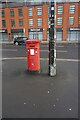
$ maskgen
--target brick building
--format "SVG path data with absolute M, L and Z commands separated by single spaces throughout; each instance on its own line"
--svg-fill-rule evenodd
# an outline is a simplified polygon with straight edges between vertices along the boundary
M 27 36 L 31 39 L 35 39 L 36 38 L 40 40 L 48 41 L 49 39 L 49 3 L 45 3 L 47 2 L 43 3 L 29 4 L 15 3 L 9 3 L 5 5 L 2 6 L 2 8 L 0 8 L 0 12 L 2 15 L 2 17 L 0 17 L 0 33 L 2 36 L 0 35 L 0 40 L 6 40 L 12 41 L 14 36 Z M 56 30 L 57 40 L 60 41 L 66 41 L 79 40 L 80 28 L 80 2 L 61 2 L 56 4 Z

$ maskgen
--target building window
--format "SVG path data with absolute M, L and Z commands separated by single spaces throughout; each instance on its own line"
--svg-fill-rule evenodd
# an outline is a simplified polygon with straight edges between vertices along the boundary
M 79 26 L 80 24 L 80 16 L 79 18 Z
M 2 10 L 2 18 L 6 17 L 5 16 L 5 12 L 6 11 Z
M 30 16 L 34 15 L 33 14 L 32 8 L 29 8 L 28 11 L 28 15 Z
M 63 6 L 58 6 L 58 14 L 62 14 L 63 12 Z
M 14 17 L 14 10 L 12 9 L 10 9 L 10 16 L 13 17 Z
M 37 15 L 42 15 L 42 8 L 37 8 Z
M 44 33 L 40 32 L 38 34 L 38 39 L 41 40 L 43 39 L 43 34 Z
M 70 14 L 74 14 L 75 12 L 75 5 L 70 5 Z
M 23 13 L 22 8 L 19 8 L 18 10 L 18 14 L 19 16 L 23 16 Z
M 62 17 L 59 17 L 57 20 L 57 25 L 62 25 Z
M 42 26 L 42 19 L 40 18 L 38 18 L 37 21 L 38 26 Z
M 2 20 L 2 27 L 6 27 L 6 21 L 4 20 Z
M 19 26 L 23 26 L 23 20 L 21 18 L 19 21 Z
M 69 17 L 69 25 L 73 25 L 74 23 L 74 17 Z
M 15 27 L 15 21 L 13 20 L 11 20 L 11 27 Z
M 29 26 L 33 26 L 33 19 L 29 19 Z
M 29 38 L 31 39 L 35 39 L 42 40 L 43 38 L 43 33 L 41 32 L 36 32 L 38 31 L 34 32 L 29 32 Z

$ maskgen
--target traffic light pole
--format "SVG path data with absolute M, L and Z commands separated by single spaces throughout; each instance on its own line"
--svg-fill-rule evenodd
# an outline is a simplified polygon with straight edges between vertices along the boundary
M 50 22 L 49 29 L 49 75 L 51 76 L 55 76 L 56 74 L 56 40 L 55 42 L 56 38 L 56 27 L 55 29 L 56 23 L 56 2 L 51 2 L 50 5 L 50 14 L 49 18 Z

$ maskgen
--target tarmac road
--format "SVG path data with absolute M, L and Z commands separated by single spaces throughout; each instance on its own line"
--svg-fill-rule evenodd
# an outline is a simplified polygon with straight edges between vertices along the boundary
M 3 109 L 2 114 L 3 112 L 3 118 L 78 118 L 78 59 L 78 46 L 76 45 L 58 45 L 57 48 L 57 58 L 56 65 L 57 63 L 57 76 L 53 77 L 48 76 L 48 59 L 47 61 L 48 56 L 48 52 L 43 52 L 44 50 L 48 50 L 48 47 L 46 44 L 47 47 L 41 46 L 41 71 L 39 74 L 35 73 L 28 73 L 27 70 L 27 64 L 25 46 L 22 46 L 6 45 L 7 44 L 3 45 L 3 51 L 2 70 L 2 75 L 3 91 L 2 89 L 3 97 L 3 106 L 2 104 Z
M 73 59 L 78 59 L 78 44 L 57 44 L 56 50 L 57 48 L 56 53 L 57 51 L 57 58 L 61 58 L 66 59 L 64 58 Z M 11 45 L 7 44 L 3 44 L 2 46 L 3 50 L 2 48 L 2 54 L 3 58 L 6 57 L 26 57 L 26 46 L 16 46 L 12 44 Z M 40 47 L 40 57 L 43 58 L 47 58 L 50 56 L 48 54 L 49 48 L 48 44 L 41 44 Z

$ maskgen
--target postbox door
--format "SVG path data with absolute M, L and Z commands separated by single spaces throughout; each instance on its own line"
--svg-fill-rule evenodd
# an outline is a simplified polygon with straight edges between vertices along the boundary
M 39 59 L 38 52 L 37 48 L 30 48 L 29 53 L 29 59 L 28 60 L 29 66 L 28 66 L 30 70 L 37 70 L 39 67 Z

